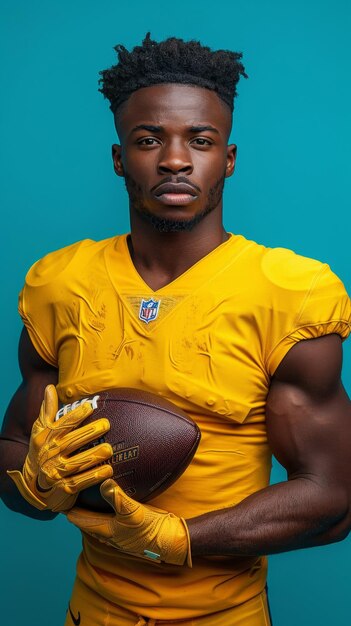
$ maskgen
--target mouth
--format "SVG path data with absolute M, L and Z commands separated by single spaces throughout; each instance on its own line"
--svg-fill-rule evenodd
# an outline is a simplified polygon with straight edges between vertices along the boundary
M 186 205 L 194 201 L 198 196 L 197 192 L 194 187 L 188 184 L 184 183 L 165 183 L 158 186 L 154 191 L 154 196 L 160 201 L 164 204 L 169 205 L 177 206 Z
M 187 205 L 195 200 L 196 200 L 197 196 L 189 195 L 191 194 L 169 193 L 161 194 L 156 196 L 158 200 L 164 204 L 169 205 L 178 206 Z

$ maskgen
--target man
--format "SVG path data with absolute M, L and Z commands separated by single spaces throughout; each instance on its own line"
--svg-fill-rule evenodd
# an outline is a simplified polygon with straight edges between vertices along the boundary
M 45 257 L 30 269 L 20 300 L 20 312 L 25 325 L 20 344 L 20 360 L 24 381 L 11 402 L 3 427 L 2 450 L 3 466 L 2 497 L 9 507 L 33 516 L 49 518 L 61 511 L 84 532 L 84 542 L 66 622 L 83 626 L 153 624 L 265 626 L 270 623 L 265 590 L 266 560 L 263 555 L 341 540 L 348 534 L 350 523 L 350 455 L 351 407 L 340 380 L 343 340 L 351 331 L 351 303 L 340 280 L 325 265 L 283 249 L 269 249 L 224 230 L 222 222 L 222 192 L 225 178 L 233 175 L 237 146 L 228 144 L 237 81 L 245 74 L 239 53 L 211 50 L 196 43 L 173 38 L 156 44 L 148 34 L 142 45 L 130 51 L 118 46 L 119 64 L 102 73 L 102 92 L 110 101 L 121 144 L 112 146 L 115 174 L 124 177 L 129 197 L 131 233 L 100 242 L 83 241 Z M 190 467 L 171 488 L 144 507 L 126 496 L 111 479 L 111 466 L 100 463 L 112 454 L 107 443 L 87 453 L 75 451 L 109 428 L 104 418 L 87 427 L 80 425 L 92 408 L 83 404 L 56 422 L 57 400 L 54 384 L 61 402 L 71 402 L 103 388 L 129 386 L 160 394 L 177 404 L 196 420 L 202 431 L 201 444 Z M 103 481 L 100 492 L 116 511 L 108 515 L 74 508 L 79 490 Z M 288 481 L 268 487 L 271 451 L 287 469 Z M 153 321 L 147 324 L 140 313 L 145 300 L 154 302 Z M 45 400 L 35 421 L 45 386 Z

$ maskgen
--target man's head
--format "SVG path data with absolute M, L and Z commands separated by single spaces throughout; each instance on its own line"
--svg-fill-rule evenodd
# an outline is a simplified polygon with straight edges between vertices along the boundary
M 117 174 L 124 177 L 129 195 L 132 221 L 136 215 L 151 223 L 159 230 L 170 231 L 189 230 L 221 204 L 224 179 L 233 173 L 236 147 L 227 145 L 231 128 L 233 105 L 237 83 L 241 75 L 246 77 L 240 53 L 228 51 L 213 51 L 195 41 L 185 42 L 181 39 L 171 38 L 159 43 L 151 40 L 149 33 L 141 45 L 129 52 L 122 46 L 115 46 L 119 59 L 118 64 L 101 72 L 101 92 L 109 99 L 121 145 L 113 145 L 114 166 Z

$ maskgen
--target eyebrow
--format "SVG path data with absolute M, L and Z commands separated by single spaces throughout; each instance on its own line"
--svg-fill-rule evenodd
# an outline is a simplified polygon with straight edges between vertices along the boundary
M 193 126 L 189 129 L 191 133 L 192 132 L 195 133 L 207 131 L 211 131 L 216 133 L 219 134 L 219 131 L 214 127 L 210 125 L 199 125 L 197 126 Z
M 134 127 L 131 132 L 134 132 L 140 130 L 145 130 L 152 133 L 160 133 L 165 129 L 161 126 L 158 126 L 145 124 L 141 124 Z M 214 127 L 210 125 L 198 125 L 189 127 L 189 132 L 193 133 L 197 133 L 207 131 L 211 131 L 219 134 L 219 131 Z
M 131 132 L 134 132 L 140 130 L 144 130 L 157 133 L 158 132 L 162 132 L 163 128 L 160 126 L 149 125 L 143 124 L 141 124 L 134 127 Z

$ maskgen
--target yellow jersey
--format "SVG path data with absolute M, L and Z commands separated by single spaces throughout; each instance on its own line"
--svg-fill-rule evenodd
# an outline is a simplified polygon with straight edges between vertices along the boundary
M 58 394 L 63 404 L 107 388 L 132 387 L 159 394 L 178 405 L 198 423 L 202 433 L 201 443 L 191 464 L 174 485 L 149 503 L 186 518 L 232 506 L 269 484 L 271 461 L 265 426 L 265 405 L 271 377 L 286 353 L 298 341 L 336 332 L 345 339 L 351 331 L 351 305 L 343 285 L 327 265 L 281 248 L 270 249 L 235 234 L 169 284 L 154 292 L 140 277 L 130 259 L 126 234 L 99 242 L 84 240 L 48 255 L 31 267 L 20 295 L 19 310 L 33 343 L 40 356 L 59 370 Z M 151 563 L 123 554 L 85 535 L 77 572 L 78 578 L 108 600 L 136 613 L 156 619 L 187 619 L 236 606 L 260 593 L 266 581 L 266 559 L 251 557 L 220 557 L 194 558 L 193 568 Z

